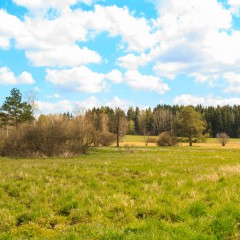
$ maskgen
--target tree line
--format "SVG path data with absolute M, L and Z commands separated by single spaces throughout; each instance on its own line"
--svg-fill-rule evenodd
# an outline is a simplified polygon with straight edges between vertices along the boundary
M 155 136 L 163 132 L 168 131 L 178 133 L 177 129 L 179 120 L 179 113 L 186 107 L 178 105 L 158 105 L 154 108 L 147 108 L 141 111 L 139 107 L 129 107 L 126 113 L 122 113 L 126 118 L 128 123 L 127 134 L 132 135 L 150 135 Z M 238 138 L 240 135 L 240 106 L 236 105 L 232 106 L 227 105 L 225 106 L 219 106 L 215 107 L 211 106 L 204 107 L 200 105 L 196 106 L 191 106 L 195 111 L 199 113 L 201 118 L 205 123 L 205 128 L 202 134 L 207 134 L 208 137 L 216 137 L 218 133 L 224 132 L 232 138 Z M 99 108 L 94 108 L 86 112 L 92 117 L 97 129 L 99 124 L 102 120 L 102 116 L 105 115 L 109 120 L 113 116 L 114 110 L 108 107 L 103 107 Z
M 0 109 L 0 154 L 8 156 L 47 156 L 72 155 L 86 152 L 92 146 L 107 146 L 111 145 L 115 142 L 118 147 L 124 140 L 125 134 L 136 135 L 143 135 L 146 143 L 153 139 L 148 136 L 154 136 L 165 133 L 159 136 L 164 137 L 165 144 L 174 142 L 175 137 L 182 137 L 182 140 L 186 139 L 191 147 L 193 141 L 201 141 L 204 137 L 216 137 L 216 135 L 223 132 L 232 137 L 239 137 L 240 121 L 240 106 L 204 107 L 200 105 L 195 107 L 191 106 L 186 107 L 177 105 L 159 105 L 154 108 L 141 109 L 138 107 L 129 107 L 126 112 L 119 108 L 114 109 L 106 106 L 89 109 L 82 114 L 76 114 L 66 113 L 55 115 L 42 115 L 35 117 L 33 112 L 34 107 L 31 101 L 23 101 L 21 92 L 17 89 L 13 88 Z

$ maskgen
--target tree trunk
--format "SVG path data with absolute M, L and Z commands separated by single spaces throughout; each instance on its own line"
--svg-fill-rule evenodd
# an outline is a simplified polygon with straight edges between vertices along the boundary
M 189 145 L 191 148 L 192 144 L 192 136 L 190 132 L 189 137 Z
M 117 147 L 119 147 L 119 131 L 117 129 Z

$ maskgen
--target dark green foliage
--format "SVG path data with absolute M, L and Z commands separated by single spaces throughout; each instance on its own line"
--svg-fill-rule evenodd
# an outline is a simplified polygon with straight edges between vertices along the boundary
M 20 123 L 30 122 L 34 120 L 32 106 L 26 102 L 22 102 L 22 95 L 18 89 L 14 88 L 10 91 L 10 96 L 6 98 L 6 99 L 1 108 L 0 116 L 1 118 L 1 124 L 4 126 L 13 126 L 18 127 Z
M 197 217 L 195 218 L 200 217 L 206 215 L 207 211 L 207 209 L 205 205 L 202 202 L 196 201 L 194 202 L 188 207 L 188 210 L 189 214 L 193 217 Z
M 221 218 L 217 217 L 212 221 L 211 226 L 211 227 L 213 231 L 217 236 L 217 239 L 231 239 L 232 236 L 233 238 L 233 234 L 232 234 L 237 227 L 237 223 L 235 219 L 233 217 L 229 216 L 222 216 Z
M 221 132 L 225 132 L 229 137 L 236 138 L 240 136 L 240 106 L 219 106 L 215 107 L 211 106 L 205 107 L 199 105 L 193 108 L 200 114 L 202 119 L 206 122 L 206 131 L 211 137 L 215 137 L 217 133 Z M 166 105 L 157 105 L 153 110 L 145 122 L 147 126 L 148 133 L 151 135 L 157 135 L 161 132 L 166 131 L 173 131 L 176 133 L 178 128 L 177 126 L 179 113 L 184 106 L 172 105 L 174 106 Z M 134 134 L 138 135 L 144 134 L 143 133 L 139 125 L 139 120 L 143 112 L 145 114 L 150 113 L 148 108 L 142 111 L 141 112 L 137 106 L 134 110 L 131 106 L 128 110 L 127 115 L 129 122 L 131 119 L 134 123 Z M 128 134 L 133 134 L 130 130 Z
M 35 219 L 35 218 L 34 214 L 33 214 L 29 212 L 24 212 L 26 213 L 23 213 L 17 217 L 16 222 L 17 226 L 19 226 L 23 224 L 25 224 L 29 222 L 30 222 Z
M 134 108 L 130 106 L 127 112 L 126 117 L 129 123 L 128 128 L 128 134 L 133 135 L 157 135 L 162 132 L 166 131 L 170 131 L 179 134 L 178 129 L 179 115 L 180 111 L 184 108 L 184 106 L 174 105 L 173 106 L 167 105 L 157 105 L 154 109 L 148 108 L 140 111 L 139 107 Z M 199 105 L 192 108 L 200 114 L 202 120 L 206 123 L 205 126 L 206 127 L 203 133 L 207 133 L 211 137 L 215 137 L 217 133 L 221 132 L 225 132 L 229 137 L 235 138 L 240 136 L 240 106 L 225 106 L 221 107 L 219 106 L 215 107 L 211 106 L 205 107 Z M 93 108 L 92 110 L 88 110 L 86 114 L 89 118 L 93 124 L 95 129 L 100 132 L 103 131 L 102 126 L 103 121 L 102 114 L 108 116 L 109 121 L 105 122 L 108 127 L 105 131 L 116 132 L 112 124 L 112 120 L 114 117 L 114 109 L 107 107 L 103 107 L 99 108 Z

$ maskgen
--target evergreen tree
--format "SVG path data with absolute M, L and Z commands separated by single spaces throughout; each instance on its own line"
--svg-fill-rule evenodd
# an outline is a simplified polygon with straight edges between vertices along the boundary
M 150 108 L 146 109 L 146 126 L 147 132 L 151 135 L 155 134 L 154 133 L 154 123 L 152 109 L 149 107 Z
M 30 122 L 34 120 L 33 111 L 32 106 L 26 102 L 22 102 L 22 95 L 18 89 L 14 88 L 13 88 L 10 93 L 10 97 L 7 97 L 0 110 L 1 120 L 2 125 L 9 126 L 13 126 L 18 127 L 19 124 L 26 122 Z
M 134 120 L 135 132 L 137 135 L 141 134 L 141 128 L 140 130 L 139 120 L 140 112 L 139 107 L 136 107 L 135 109 Z

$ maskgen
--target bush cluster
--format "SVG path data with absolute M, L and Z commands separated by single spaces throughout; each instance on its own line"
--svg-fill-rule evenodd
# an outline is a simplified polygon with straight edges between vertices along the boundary
M 224 146 L 228 143 L 229 139 L 229 136 L 225 133 L 218 133 L 216 136 L 216 137 L 221 145 Z
M 73 119 L 69 119 L 62 117 L 44 116 L 37 121 L 30 125 L 25 124 L 13 129 L 9 132 L 9 136 L 5 138 L 1 145 L 1 153 L 3 156 L 16 157 L 41 157 L 66 156 L 72 156 L 78 154 L 83 154 L 87 152 L 92 145 L 96 136 L 95 131 L 91 124 L 83 117 L 78 117 Z
M 102 132 L 100 133 L 99 134 L 99 143 L 103 146 L 111 146 L 115 141 L 116 143 L 116 135 L 110 132 Z
M 177 138 L 172 132 L 166 131 L 167 132 L 162 132 L 159 136 L 157 141 L 157 145 L 160 146 L 176 146 L 178 144 L 178 140 Z
M 157 142 L 157 138 L 153 136 L 150 136 L 146 138 L 146 142 L 147 144 L 150 143 L 156 143 Z

